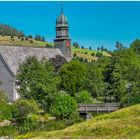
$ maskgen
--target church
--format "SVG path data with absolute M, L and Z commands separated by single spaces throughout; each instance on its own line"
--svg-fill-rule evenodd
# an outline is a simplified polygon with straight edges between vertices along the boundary
M 45 58 L 47 59 L 55 57 L 56 55 L 60 55 L 66 58 L 68 62 L 71 58 L 71 40 L 69 37 L 69 29 L 67 17 L 64 15 L 63 11 L 63 7 L 61 7 L 61 12 L 56 21 L 56 36 L 54 40 L 54 48 L 49 48 L 29 47 L 14 46 L 4 45 L 0 45 L 0 91 L 2 91 L 5 93 L 9 100 L 11 102 L 19 98 L 19 94 L 18 94 L 16 89 L 17 89 L 16 81 L 15 77 L 20 64 L 28 57 L 31 56 L 36 56 L 37 59 L 40 60 L 43 58 Z

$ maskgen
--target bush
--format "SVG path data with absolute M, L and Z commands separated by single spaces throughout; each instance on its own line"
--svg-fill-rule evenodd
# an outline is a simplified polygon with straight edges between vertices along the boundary
M 22 119 L 25 119 L 28 115 L 33 113 L 37 113 L 39 110 L 37 103 L 36 104 L 35 100 L 31 99 L 32 100 L 26 100 L 20 99 L 18 100 L 12 105 L 12 109 L 13 117 L 18 119 L 20 122 L 24 120 Z
M 4 93 L 5 92 L 0 91 L 0 103 L 3 102 L 7 103 L 8 102 L 8 98 L 7 97 Z
M 20 125 L 19 130 L 20 135 L 21 134 L 29 132 L 35 129 L 39 126 L 39 122 L 37 120 L 37 116 L 34 114 L 30 115 L 29 115 L 25 118 L 27 119 L 24 119 L 23 123 Z
M 0 102 L 0 122 L 4 120 L 10 120 L 12 117 L 11 106 L 8 104 L 4 102 Z
M 94 52 L 90 54 L 92 55 L 90 56 L 93 56 L 94 58 L 95 54 Z
M 74 52 L 73 57 L 76 57 L 78 55 L 75 53 Z
M 50 103 L 49 112 L 50 114 L 58 118 L 68 118 L 76 113 L 77 105 L 76 100 L 72 97 L 64 92 L 59 92 L 59 93 L 55 95 L 52 101 L 52 103 Z
M 30 43 L 33 43 L 33 40 L 31 40 Z
M 92 99 L 93 101 L 92 97 L 88 91 L 81 91 L 77 93 L 75 93 L 75 98 L 78 104 L 79 103 L 92 103 Z

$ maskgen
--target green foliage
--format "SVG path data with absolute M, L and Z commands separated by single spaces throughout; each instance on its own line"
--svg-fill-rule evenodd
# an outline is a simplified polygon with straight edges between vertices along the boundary
M 50 104 L 49 109 L 49 113 L 58 118 L 69 118 L 69 117 L 74 115 L 76 113 L 77 105 L 76 100 L 72 97 L 66 93 L 64 92 L 60 92 L 54 96 L 52 102 Z
M 98 67 L 97 63 L 89 63 L 88 65 L 87 63 L 87 68 L 88 70 L 86 78 L 84 82 L 83 87 L 83 88 L 81 89 L 86 90 L 90 93 L 91 93 L 92 96 L 96 98 L 98 96 L 102 96 L 104 92 L 105 88 L 104 78 L 103 74 L 102 69 Z
M 24 36 L 24 33 L 22 31 L 18 31 L 17 29 L 12 27 L 8 25 L 2 24 L 0 24 L 0 35 L 7 36 Z
M 65 90 L 66 91 L 72 95 L 76 92 L 78 92 L 83 84 L 86 77 L 86 68 L 85 64 L 82 63 L 76 60 L 72 60 L 71 62 L 64 64 L 61 68 L 60 73 L 59 73 L 62 80 L 61 83 L 61 89 Z
M 96 58 L 97 57 L 99 58 L 103 56 L 103 54 L 99 52 L 97 52 L 96 54 Z
M 7 98 L 3 92 L 0 92 L 0 122 L 4 120 L 10 120 L 12 118 L 11 105 L 6 102 L 8 101 Z
M 114 59 L 118 60 L 117 61 L 115 64 L 115 67 L 112 73 L 113 81 L 113 90 L 116 95 L 118 95 L 119 92 L 119 98 L 123 100 L 123 101 L 127 100 L 124 98 L 128 98 L 127 96 L 128 92 L 126 86 L 129 83 L 131 83 L 133 86 L 130 92 L 131 92 L 131 96 L 130 99 L 131 103 L 139 103 L 140 95 L 139 88 L 140 80 L 139 76 L 140 78 L 140 56 L 132 49 L 129 49 L 118 52 L 115 56 L 114 54 Z M 137 101 L 139 102 L 134 102 Z M 138 100 L 135 100 L 136 99 Z
M 49 61 L 53 64 L 53 68 L 54 67 L 56 72 L 58 72 L 62 66 L 66 63 L 66 58 L 60 55 L 56 55 L 55 57 L 49 59 Z
M 92 103 L 93 100 L 92 97 L 89 92 L 85 91 L 81 91 L 77 93 L 75 93 L 75 96 L 74 96 L 78 104 L 79 103 Z
M 11 106 L 8 104 L 4 102 L 0 102 L 0 122 L 4 120 L 8 120 L 12 119 L 12 117 Z
M 73 57 L 76 57 L 78 55 L 75 53 L 74 52 Z
M 15 101 L 12 106 L 12 111 L 13 117 L 18 119 L 19 120 L 23 122 L 24 119 L 30 114 L 36 113 L 40 110 L 39 109 L 38 105 L 35 100 L 31 99 L 32 100 L 26 100 L 20 99 L 16 101 Z
M 132 42 L 130 46 L 133 50 L 139 54 L 140 54 L 140 40 L 138 39 L 136 39 L 136 40 Z
M 8 102 L 8 98 L 7 97 L 4 93 L 5 92 L 0 91 L 0 102 L 4 102 L 7 103 Z
M 73 42 L 73 47 L 78 48 L 80 48 L 79 44 L 77 42 Z
M 55 87 L 59 84 L 59 80 L 60 81 L 58 77 L 54 76 L 54 71 L 52 65 L 47 61 L 46 60 L 38 61 L 36 57 L 29 57 L 19 66 L 19 70 L 16 77 L 20 87 L 19 90 L 18 90 L 22 98 L 27 99 L 32 99 L 32 98 L 36 100 L 40 103 L 42 103 L 44 99 L 45 100 L 47 95 L 50 93 L 51 93 L 55 92 L 57 88 Z
M 23 121 L 19 128 L 19 134 L 22 134 L 33 131 L 35 129 L 39 126 L 39 121 L 38 123 L 37 118 L 35 114 L 30 114 L 32 115 L 28 115 Z

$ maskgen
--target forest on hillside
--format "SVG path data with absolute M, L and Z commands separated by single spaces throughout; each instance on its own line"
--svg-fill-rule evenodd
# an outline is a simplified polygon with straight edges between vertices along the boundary
M 9 25 L 4 24 L 0 24 L 0 35 L 5 36 L 19 36 L 24 37 L 25 36 L 23 32 L 21 31 L 19 31 L 15 28 Z

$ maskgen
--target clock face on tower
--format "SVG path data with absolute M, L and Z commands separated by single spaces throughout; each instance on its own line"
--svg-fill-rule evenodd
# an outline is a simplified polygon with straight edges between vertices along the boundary
M 69 47 L 70 45 L 70 41 L 66 41 L 66 46 Z

